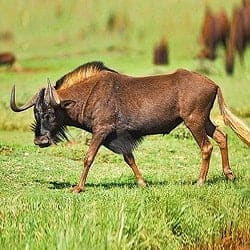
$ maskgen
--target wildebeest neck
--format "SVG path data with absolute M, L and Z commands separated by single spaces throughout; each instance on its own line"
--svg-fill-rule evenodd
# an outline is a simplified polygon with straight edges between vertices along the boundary
M 67 125 L 79 127 L 86 129 L 91 132 L 91 120 L 92 112 L 88 109 L 90 104 L 92 108 L 93 102 L 93 98 L 90 98 L 90 97 L 95 86 L 98 82 L 98 79 L 93 79 L 93 81 L 88 81 L 76 84 L 66 89 L 63 89 L 57 90 L 58 95 L 59 95 L 63 103 L 63 101 L 72 100 L 74 101 L 75 105 L 72 106 L 64 109 L 65 114 L 64 119 L 64 123 Z M 102 99 L 101 95 L 98 99 Z M 97 80 L 97 83 L 94 81 Z

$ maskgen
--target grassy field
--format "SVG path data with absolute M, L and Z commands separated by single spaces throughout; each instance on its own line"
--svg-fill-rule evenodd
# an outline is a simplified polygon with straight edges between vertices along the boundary
M 16 70 L 0 68 L 1 99 L 0 106 L 0 249 L 237 249 L 250 249 L 250 159 L 249 148 L 242 143 L 232 131 L 223 125 L 216 104 L 212 114 L 213 118 L 229 136 L 229 149 L 231 164 L 237 178 L 234 182 L 227 181 L 222 174 L 220 154 L 218 147 L 214 147 L 207 183 L 199 189 L 195 183 L 198 177 L 201 157 L 198 147 L 187 130 L 182 126 L 167 136 L 150 136 L 145 139 L 135 152 L 137 163 L 147 183 L 147 188 L 138 188 L 131 170 L 127 166 L 120 155 L 116 155 L 104 148 L 101 149 L 88 176 L 86 191 L 80 194 L 73 194 L 69 191 L 70 187 L 78 182 L 82 168 L 82 160 L 87 149 L 90 135 L 77 129 L 69 129 L 71 144 L 64 142 L 46 149 L 37 148 L 33 143 L 33 135 L 29 128 L 33 118 L 32 110 L 18 114 L 10 111 L 9 98 L 12 85 L 16 84 L 18 104 L 22 104 L 34 94 L 41 86 L 45 86 L 48 76 L 53 82 L 69 71 L 83 63 L 93 60 L 101 60 L 109 67 L 124 73 L 137 76 L 171 72 L 178 68 L 182 67 L 192 70 L 200 70 L 201 66 L 195 57 L 200 48 L 197 42 L 205 4 L 212 5 L 215 12 L 224 6 L 230 16 L 233 6 L 240 1 L 193 0 L 179 1 L 130 1 L 68 1 L 64 0 L 50 1 L 8 1 L 2 0 L 0 20 L 0 51 L 13 51 L 17 57 Z M 218 58 L 214 63 L 206 62 L 205 66 L 209 77 L 221 86 L 228 106 L 250 126 L 250 49 L 248 49 L 243 67 L 236 58 L 236 71 L 234 77 L 228 77 L 224 71 L 224 52 L 220 49 Z M 170 65 L 158 67 L 152 65 L 152 47 L 163 35 L 168 38 L 170 50 Z M 110 24 L 112 17 L 114 22 Z

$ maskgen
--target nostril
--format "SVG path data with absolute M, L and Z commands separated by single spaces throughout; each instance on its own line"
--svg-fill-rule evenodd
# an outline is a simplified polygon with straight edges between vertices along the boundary
M 47 136 L 45 136 L 41 138 L 41 143 L 44 144 L 49 142 L 49 140 Z
M 49 144 L 50 142 L 49 138 L 46 136 L 38 136 L 40 137 L 36 137 L 34 140 L 34 144 L 37 145 Z

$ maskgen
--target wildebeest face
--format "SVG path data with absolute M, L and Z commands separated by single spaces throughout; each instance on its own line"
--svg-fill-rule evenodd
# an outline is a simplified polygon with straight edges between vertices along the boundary
M 20 108 L 16 106 L 15 101 L 15 88 L 13 88 L 11 96 L 11 107 L 13 111 L 18 112 L 22 111 L 34 106 L 34 111 L 35 121 L 32 125 L 32 129 L 35 134 L 34 143 L 40 147 L 48 147 L 53 143 L 57 143 L 63 139 L 67 139 L 65 131 L 66 128 L 63 122 L 63 115 L 64 113 L 60 105 L 60 101 L 58 97 L 54 88 L 49 84 L 47 88 L 41 89 L 32 99 L 32 100 Z
M 57 142 L 56 136 L 58 128 L 58 123 L 55 109 L 50 102 L 46 101 L 45 95 L 45 91 L 44 89 L 40 91 L 38 98 L 34 106 L 34 110 L 35 122 L 32 126 L 33 131 L 34 129 L 35 136 L 34 143 L 39 146 L 41 147 L 45 147 L 50 146 L 53 142 Z

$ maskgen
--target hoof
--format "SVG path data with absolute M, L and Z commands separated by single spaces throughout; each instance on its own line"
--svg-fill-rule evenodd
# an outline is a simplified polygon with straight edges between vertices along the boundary
M 146 183 L 142 180 L 138 180 L 137 183 L 139 187 L 146 187 Z
M 79 193 L 83 191 L 83 188 L 80 188 L 77 184 L 75 187 L 74 185 L 71 189 L 71 192 L 75 193 Z
M 227 179 L 231 181 L 234 181 L 236 178 L 234 174 L 232 173 L 227 173 L 226 176 Z
M 197 182 L 197 186 L 200 187 L 204 185 L 205 181 L 201 179 L 200 178 Z

